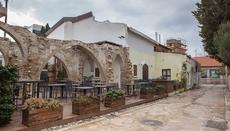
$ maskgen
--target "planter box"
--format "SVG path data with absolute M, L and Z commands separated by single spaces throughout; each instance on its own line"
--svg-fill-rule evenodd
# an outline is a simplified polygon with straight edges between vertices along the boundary
M 165 94 L 160 94 L 158 95 L 158 99 L 160 99 L 168 97 L 168 94 L 164 93 Z
M 153 80 L 152 82 L 158 85 L 162 85 L 166 87 L 164 88 L 166 88 L 168 93 L 174 92 L 176 90 L 173 88 L 177 88 L 176 85 L 176 81 L 166 80 Z
M 44 124 L 48 122 L 53 122 L 58 120 L 62 120 L 63 116 L 63 108 L 61 105 L 60 107 L 53 109 L 36 109 L 31 111 L 27 110 L 23 110 L 22 113 L 22 124 L 23 124 L 27 126 L 32 126 Z
M 125 105 L 125 97 L 122 97 L 117 99 L 113 99 L 106 97 L 105 100 L 104 106 L 107 107 L 111 108 L 118 107 L 124 105 Z
M 87 104 L 83 104 L 78 102 L 74 102 L 73 100 L 72 104 L 72 113 L 75 114 L 79 115 L 90 114 L 95 113 L 100 111 L 100 100 L 95 100 L 94 102 Z
M 148 91 L 148 90 L 141 89 L 140 94 L 140 98 L 143 99 L 153 99 L 156 93 Z

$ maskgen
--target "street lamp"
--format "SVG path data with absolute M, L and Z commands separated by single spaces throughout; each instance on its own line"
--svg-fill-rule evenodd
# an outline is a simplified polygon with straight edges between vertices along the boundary
M 6 12 L 5 19 L 5 23 L 7 23 L 8 10 L 8 0 L 5 0 L 5 4 Z M 6 37 L 6 32 L 4 32 L 4 37 Z

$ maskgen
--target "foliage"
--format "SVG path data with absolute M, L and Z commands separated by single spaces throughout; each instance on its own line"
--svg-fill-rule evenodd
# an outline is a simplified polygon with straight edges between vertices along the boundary
M 110 91 L 106 93 L 106 97 L 113 98 L 111 99 L 115 99 L 119 98 L 124 97 L 125 92 L 123 90 L 119 89 L 112 89 L 114 90 L 110 90 Z
M 230 0 L 201 0 L 201 3 L 197 3 L 197 10 L 192 12 L 200 24 L 200 26 L 199 26 L 201 29 L 200 35 L 203 39 L 202 42 L 203 40 L 205 50 L 212 56 L 221 60 L 218 55 L 218 50 L 216 46 L 213 41 L 214 39 L 214 35 L 217 31 L 219 27 L 219 25 L 226 22 L 230 20 Z
M 15 107 L 13 99 L 14 96 L 12 83 L 16 82 L 19 76 L 18 75 L 18 70 L 16 66 L 10 65 L 6 65 L 8 66 L 0 66 L 0 125 L 4 124 L 10 121 L 11 116 L 13 113 L 15 109 Z
M 163 91 L 165 88 L 166 87 L 162 85 L 158 85 L 155 87 L 155 91 L 158 92 Z
M 50 28 L 49 24 L 47 22 L 46 26 L 42 26 L 40 33 L 43 34 L 45 34 Z
M 185 73 L 187 71 L 187 67 L 186 63 L 183 63 L 182 68 L 182 69 Z
M 98 100 L 98 98 L 91 96 L 82 96 L 78 97 L 74 99 L 73 98 L 73 102 L 74 102 L 86 105 L 94 102 L 97 100 Z
M 181 86 L 182 88 L 186 88 L 187 84 L 187 78 L 186 77 L 182 77 L 181 80 Z
M 58 70 L 57 76 L 58 80 L 64 80 L 66 77 L 67 76 L 65 70 Z
M 229 66 L 230 66 L 230 21 L 228 21 L 228 22 L 221 25 L 220 25 L 219 29 L 216 34 L 215 32 L 214 39 L 214 45 L 216 48 L 218 53 L 217 54 L 218 58 L 220 58 L 223 63 Z
M 23 108 L 23 110 L 27 110 L 42 109 L 48 109 L 52 108 L 53 109 L 61 106 L 61 105 L 60 101 L 53 99 L 47 99 L 47 100 L 40 98 L 31 98 L 27 99 L 24 103 Z
M 147 87 L 141 87 L 141 91 L 146 91 L 147 92 L 154 93 L 156 90 L 157 89 L 153 86 L 149 86 Z

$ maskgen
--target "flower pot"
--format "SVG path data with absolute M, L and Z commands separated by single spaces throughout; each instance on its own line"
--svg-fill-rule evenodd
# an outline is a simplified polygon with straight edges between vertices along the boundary
M 105 100 L 104 106 L 107 107 L 112 108 L 121 106 L 125 105 L 125 97 L 121 97 L 116 99 L 113 99 L 109 97 L 106 97 Z
M 100 101 L 98 100 L 94 100 L 93 102 L 85 104 L 86 103 L 82 103 L 74 101 L 72 103 L 72 113 L 75 114 L 79 115 L 90 114 L 95 113 L 100 111 Z
M 143 99 L 153 99 L 156 93 L 152 91 L 144 89 L 141 89 L 140 94 L 140 98 Z
M 32 126 L 44 124 L 48 122 L 52 122 L 60 120 L 62 120 L 63 116 L 63 107 L 61 106 L 53 109 L 52 108 L 48 109 L 39 109 L 29 110 L 25 109 L 27 110 L 22 110 L 22 124 L 26 125 L 27 126 Z

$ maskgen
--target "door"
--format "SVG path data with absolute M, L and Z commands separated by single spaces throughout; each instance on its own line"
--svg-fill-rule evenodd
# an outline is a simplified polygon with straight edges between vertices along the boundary
M 149 65 L 145 64 L 143 66 L 143 80 L 147 81 L 149 79 L 148 76 L 149 78 L 148 74 L 149 70 L 148 72 L 148 66 Z

